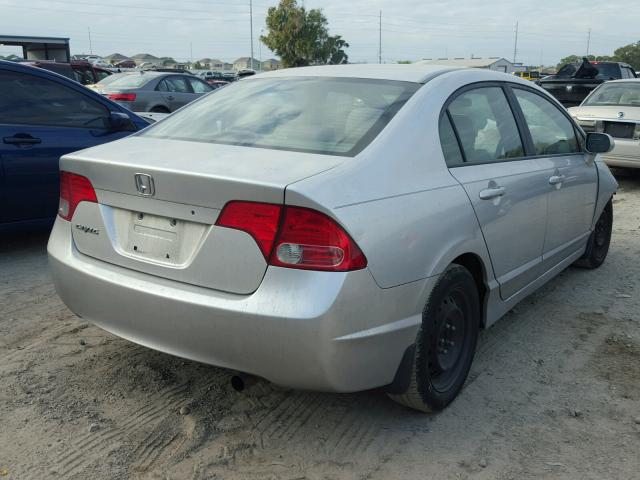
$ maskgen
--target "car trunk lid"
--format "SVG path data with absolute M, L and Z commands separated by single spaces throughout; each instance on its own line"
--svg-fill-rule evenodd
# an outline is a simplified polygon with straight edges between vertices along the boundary
M 248 294 L 257 290 L 268 264 L 255 241 L 248 233 L 214 225 L 219 214 L 227 201 L 238 200 L 283 204 L 286 185 L 334 167 L 345 159 L 340 157 L 207 143 L 135 137 L 67 155 L 61 159 L 61 169 L 87 177 L 96 191 L 98 203 L 80 202 L 72 220 L 73 236 L 77 249 L 82 253 L 104 261 L 139 271 L 195 285 L 241 294 Z

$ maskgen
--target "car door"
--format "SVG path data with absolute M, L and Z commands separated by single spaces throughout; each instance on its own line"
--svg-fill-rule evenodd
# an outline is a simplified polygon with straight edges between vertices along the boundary
M 576 251 L 584 248 L 590 232 L 596 205 L 598 178 L 593 156 L 587 153 L 582 146 L 582 140 L 569 116 L 543 94 L 532 89 L 513 86 L 512 90 L 518 106 L 521 111 L 530 136 L 532 153 L 544 169 L 547 180 L 548 200 L 547 226 L 543 252 L 544 269 L 549 269 Z
M 4 187 L 0 193 L 2 204 L 0 219 L 1 223 L 54 218 L 57 210 L 59 193 L 58 161 L 61 155 L 122 137 L 129 132 L 111 132 L 106 128 L 109 111 L 106 106 L 79 91 L 53 80 L 34 75 L 13 71 L 0 71 L 0 158 L 4 175 Z
M 165 80 L 167 86 L 168 92 L 166 95 L 170 109 L 172 112 L 187 104 L 196 98 L 189 84 L 188 80 L 185 76 L 172 74 L 166 77 Z
M 481 84 L 469 87 L 456 93 L 446 106 L 441 122 L 441 136 L 444 140 L 448 135 L 448 147 L 444 148 L 450 172 L 464 188 L 473 206 L 489 252 L 495 276 L 499 283 L 501 297 L 506 300 L 540 276 L 546 224 L 548 176 L 535 159 L 526 158 L 522 136 L 506 95 L 504 87 L 500 84 Z M 459 149 L 459 156 L 452 153 Z

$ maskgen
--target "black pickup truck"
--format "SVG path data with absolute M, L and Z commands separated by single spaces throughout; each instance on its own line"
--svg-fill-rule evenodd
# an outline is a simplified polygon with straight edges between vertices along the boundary
M 582 63 L 575 63 L 567 64 L 560 68 L 557 74 L 546 77 L 535 82 L 555 97 L 566 107 L 576 106 L 580 104 L 592 90 L 602 83 L 610 80 L 636 78 L 635 72 L 631 66 L 625 63 L 604 61 L 600 62 L 590 62 L 584 57 Z

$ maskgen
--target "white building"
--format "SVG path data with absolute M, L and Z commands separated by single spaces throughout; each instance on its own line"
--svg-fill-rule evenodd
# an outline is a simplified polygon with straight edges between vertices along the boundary
M 519 66 L 504 58 L 500 57 L 492 57 L 488 58 L 473 58 L 469 59 L 459 58 L 447 59 L 449 58 L 431 59 L 427 59 L 417 62 L 418 64 L 437 65 L 448 65 L 456 67 L 471 68 L 481 68 L 493 70 L 511 74 L 512 73 L 519 70 Z

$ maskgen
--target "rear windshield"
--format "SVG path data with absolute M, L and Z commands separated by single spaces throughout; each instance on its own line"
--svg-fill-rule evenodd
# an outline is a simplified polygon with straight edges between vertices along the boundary
M 132 73 L 117 73 L 108 76 L 104 78 L 97 82 L 97 84 L 101 86 L 105 86 L 113 83 L 125 76 L 130 75 L 136 75 Z
M 604 84 L 595 90 L 585 101 L 582 105 L 599 106 L 640 106 L 640 82 L 614 82 Z
M 421 85 L 416 83 L 352 78 L 297 77 L 293 78 L 267 78 L 245 79 L 215 92 L 192 104 L 145 131 L 142 136 L 296 151 L 347 156 L 354 156 L 369 144 L 410 97 Z
M 124 75 L 118 78 L 109 84 L 113 87 L 132 88 L 140 87 L 144 85 L 152 79 L 152 76 L 143 74 L 136 74 Z

